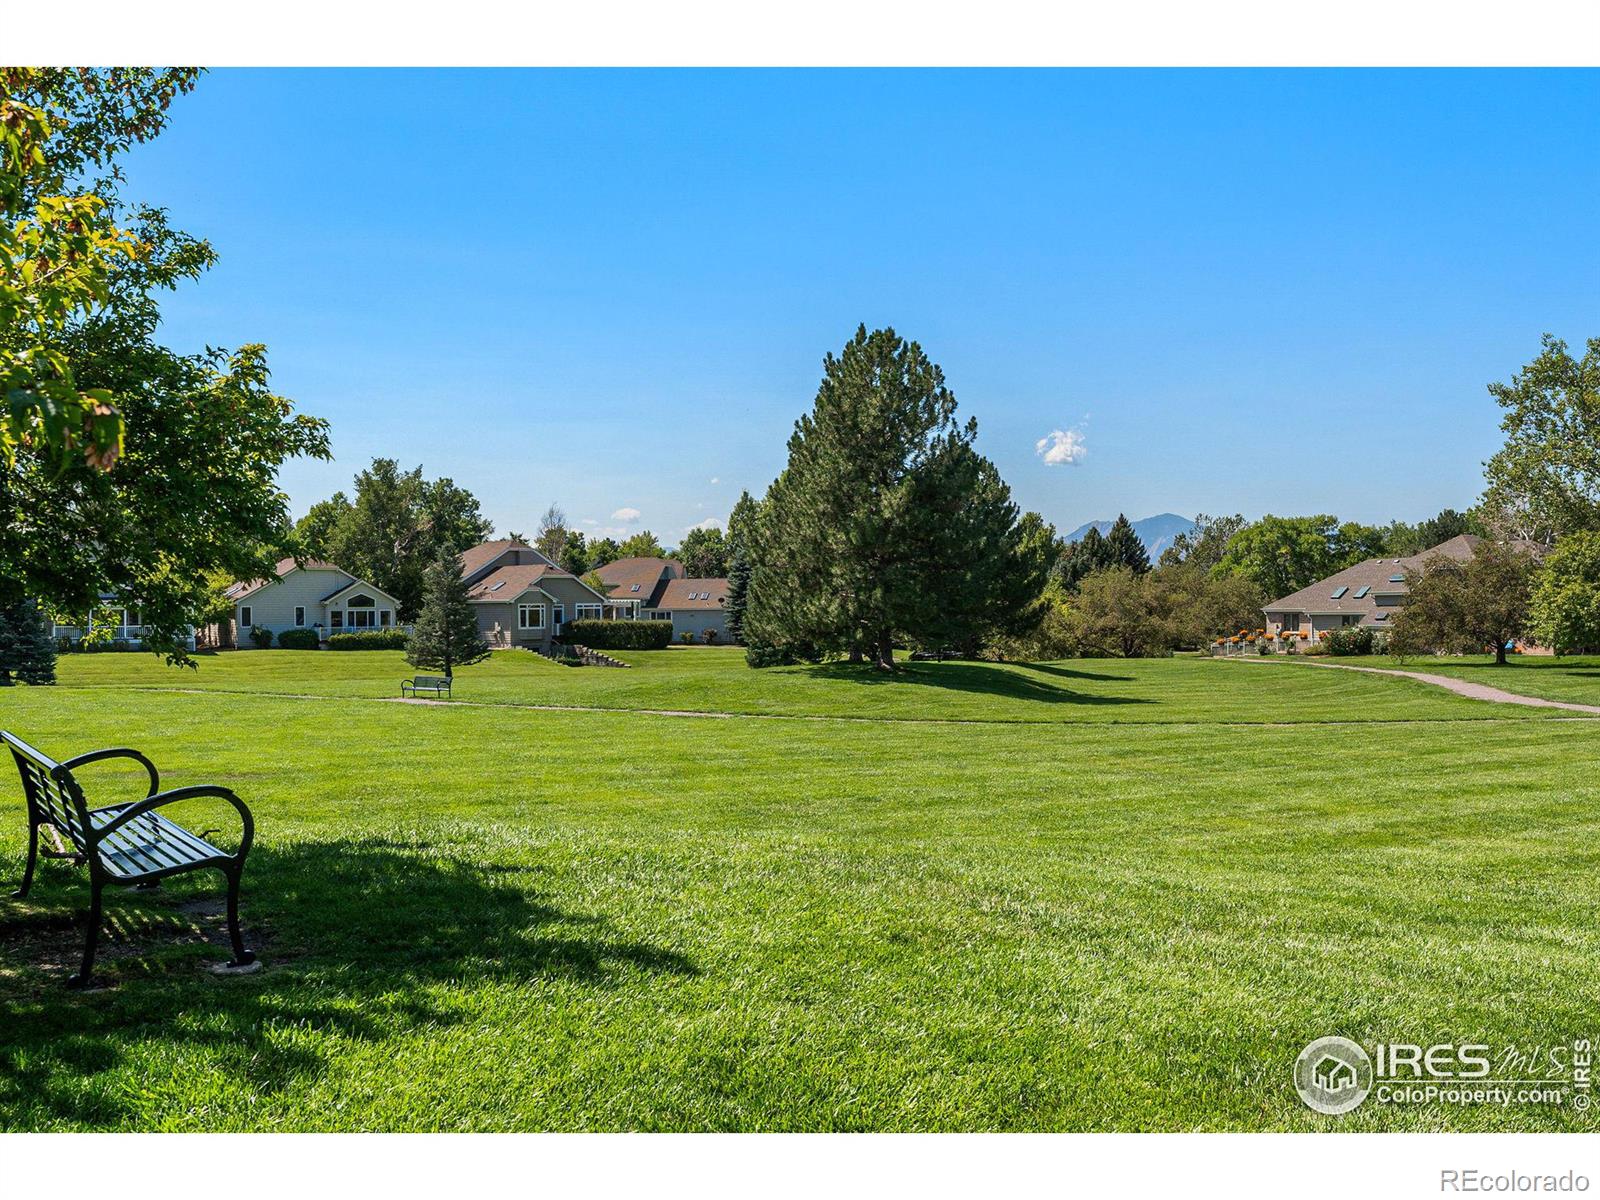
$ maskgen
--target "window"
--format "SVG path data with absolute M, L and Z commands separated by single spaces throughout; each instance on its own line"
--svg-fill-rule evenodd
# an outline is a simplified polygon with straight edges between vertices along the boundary
M 1375 614 L 1373 620 L 1379 622 L 1386 621 L 1389 615 L 1387 612 L 1379 612 Z
M 630 591 L 632 593 L 637 593 L 640 591 L 641 585 L 636 583 L 631 586 Z
M 379 622 L 381 628 L 388 628 L 391 623 L 391 610 L 385 609 L 379 611 Z
M 1391 574 L 1388 581 L 1392 583 L 1399 583 L 1405 581 L 1405 575 L 1402 573 Z
M 294 624 L 296 628 L 304 627 L 305 623 L 305 608 L 297 605 L 294 609 Z
M 518 628 L 524 630 L 543 630 L 545 608 L 544 604 L 520 604 L 518 608 Z
M 240 606 L 239 622 L 242 629 L 247 629 L 253 626 L 253 608 L 248 605 Z
M 650 615 L 650 619 L 657 620 L 665 620 L 670 621 L 672 618 L 672 613 L 669 611 L 655 610 Z
M 1342 598 L 1349 590 L 1347 586 L 1340 586 L 1333 591 L 1331 598 L 1336 600 Z
M 372 609 L 353 608 L 348 610 L 347 615 L 349 627 L 357 629 L 368 629 L 375 628 L 377 623 L 377 613 Z
M 343 611 L 335 609 L 330 614 L 331 629 L 339 629 L 343 628 L 343 619 L 344 615 Z
M 579 604 L 574 607 L 577 620 L 594 619 L 601 619 L 603 615 L 603 606 L 596 604 Z
M 1358 599 L 1365 598 L 1368 594 L 1370 590 L 1369 586 L 1363 584 L 1354 594 L 1354 599 Z
M 559 631 L 560 627 L 565 623 L 565 606 L 562 604 L 555 604 L 552 610 L 552 624 L 555 629 Z

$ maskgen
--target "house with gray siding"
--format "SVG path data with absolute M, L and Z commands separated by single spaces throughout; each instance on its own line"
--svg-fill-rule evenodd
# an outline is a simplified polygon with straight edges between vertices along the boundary
M 618 560 L 598 568 L 596 573 L 607 587 L 607 617 L 618 619 L 663 620 L 672 622 L 675 636 L 686 632 L 703 641 L 708 630 L 713 630 L 718 639 L 726 641 L 728 637 L 723 607 L 726 598 L 727 578 L 688 578 L 683 563 L 675 559 L 648 557 L 632 557 Z
M 1463 534 L 1412 556 L 1370 558 L 1264 606 L 1265 628 L 1273 634 L 1288 631 L 1312 642 L 1330 630 L 1351 626 L 1367 626 L 1378 632 L 1389 628 L 1394 617 L 1408 600 L 1408 573 L 1421 572 L 1430 558 L 1442 557 L 1463 561 L 1471 559 L 1483 539 L 1471 534 Z M 1539 556 L 1550 548 L 1542 544 L 1517 540 L 1512 547 Z
M 560 567 L 540 551 L 520 541 L 502 539 L 478 545 L 461 554 L 462 577 L 468 586 L 469 601 L 478 615 L 478 627 L 492 647 L 546 650 L 567 620 L 600 619 L 605 616 L 606 597 Z
M 273 578 L 234 583 L 227 593 L 233 605 L 234 643 L 242 649 L 254 648 L 249 634 L 253 625 L 271 629 L 275 636 L 292 629 L 316 629 L 324 639 L 335 633 L 388 629 L 399 625 L 399 602 L 386 592 L 332 564 L 318 560 L 295 561 L 292 557 L 278 561 Z

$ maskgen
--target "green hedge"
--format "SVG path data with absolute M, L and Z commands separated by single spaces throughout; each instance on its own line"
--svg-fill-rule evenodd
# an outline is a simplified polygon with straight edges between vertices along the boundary
M 278 647 L 283 649 L 314 650 L 318 649 L 321 641 L 320 633 L 316 629 L 300 628 L 282 631 L 277 638 Z
M 407 635 L 403 630 L 392 629 L 333 634 L 327 639 L 328 649 L 351 651 L 406 649 Z
M 274 635 L 272 629 L 255 624 L 249 631 L 249 636 L 253 644 L 259 649 L 266 649 L 272 647 Z
M 674 632 L 671 621 L 657 620 L 630 621 L 622 620 L 573 620 L 562 626 L 562 640 L 595 649 L 665 649 L 670 643 Z

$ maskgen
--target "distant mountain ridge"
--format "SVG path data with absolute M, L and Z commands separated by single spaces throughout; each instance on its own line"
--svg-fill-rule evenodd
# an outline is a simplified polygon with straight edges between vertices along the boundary
M 1131 522 L 1133 529 L 1143 544 L 1153 563 L 1179 534 L 1188 533 L 1196 527 L 1193 519 L 1170 513 L 1164 513 Z M 1113 524 L 1113 520 L 1097 520 L 1084 524 L 1064 537 L 1067 542 L 1079 541 L 1092 527 L 1104 535 Z

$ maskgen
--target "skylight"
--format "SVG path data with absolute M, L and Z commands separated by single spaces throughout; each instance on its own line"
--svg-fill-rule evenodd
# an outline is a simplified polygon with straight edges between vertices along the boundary
M 1362 585 L 1354 594 L 1353 599 L 1360 599 L 1366 597 L 1370 591 L 1370 587 L 1367 585 Z
M 1340 586 L 1333 591 L 1331 598 L 1336 599 L 1341 599 L 1349 591 L 1348 586 Z
M 640 586 L 642 585 L 635 583 L 637 584 L 632 585 L 630 590 L 632 593 L 636 593 L 640 591 Z
M 1386 620 L 1389 614 L 1386 612 L 1377 612 L 1374 617 L 1374 621 L 1382 621 Z
M 495 583 L 488 588 L 488 592 L 493 592 L 504 586 L 505 582 L 506 581 L 502 580 Z
M 1394 583 L 1398 583 L 1406 581 L 1403 572 L 1390 575 L 1389 582 Z

